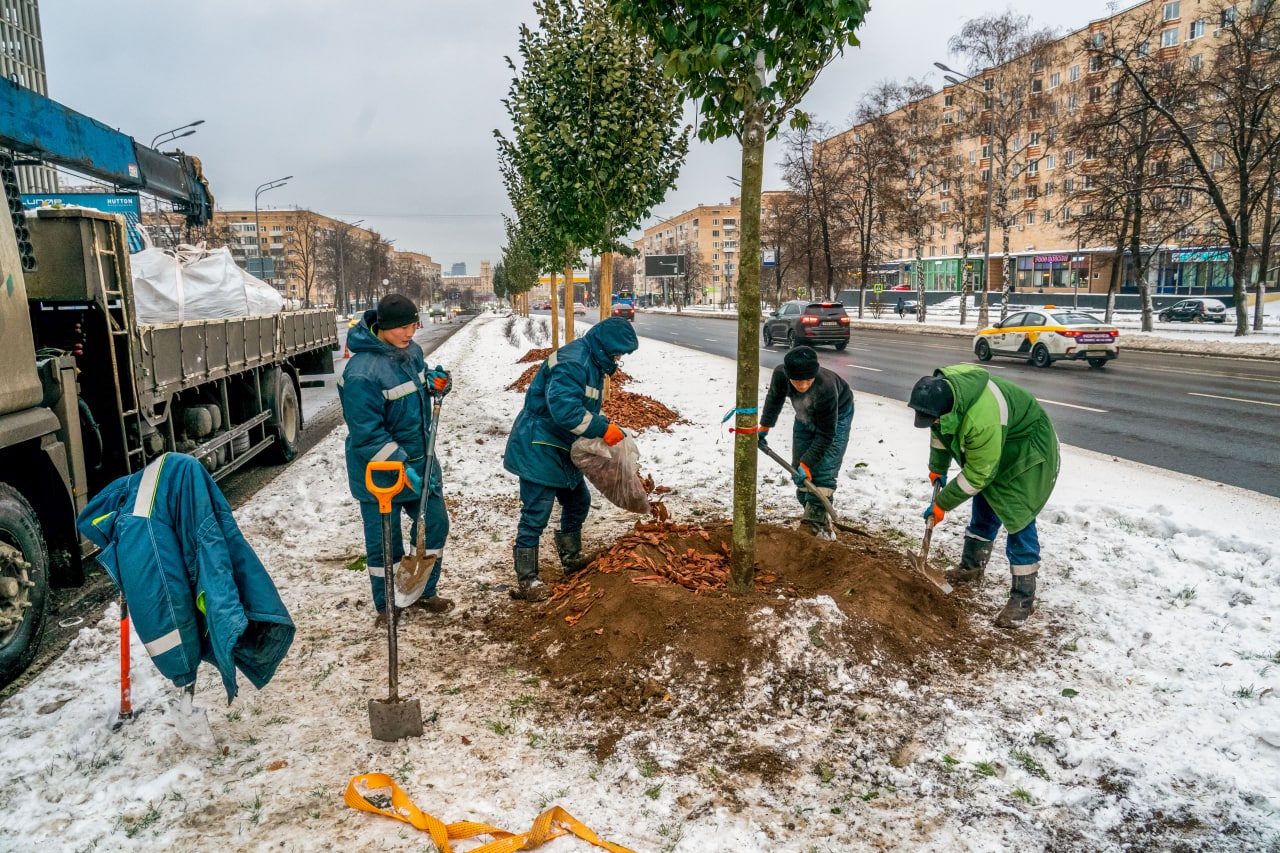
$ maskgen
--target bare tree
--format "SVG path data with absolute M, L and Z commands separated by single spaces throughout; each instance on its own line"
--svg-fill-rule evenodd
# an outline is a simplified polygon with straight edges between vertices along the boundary
M 312 295 L 316 287 L 319 274 L 321 248 L 323 236 L 319 218 L 311 210 L 301 210 L 294 219 L 293 231 L 286 231 L 284 242 L 284 257 L 278 274 L 288 280 L 298 280 L 300 296 L 307 307 L 311 306 Z
M 950 51 L 966 59 L 973 80 L 958 87 L 967 105 L 963 114 L 969 131 L 982 137 L 983 182 L 991 187 L 990 210 L 993 224 L 1001 229 L 1003 282 L 1002 317 L 1007 311 L 1008 297 L 1015 287 L 1014 269 L 1010 261 L 1010 231 L 1023 211 L 1021 178 L 1028 169 L 1036 168 L 1049 142 L 1044 131 L 1034 129 L 1055 118 L 1055 103 L 1044 93 L 1042 79 L 1035 75 L 1051 62 L 1056 35 L 1050 28 L 1035 29 L 1029 16 L 1010 11 L 969 19 L 948 43 Z M 984 270 L 978 321 L 981 327 L 988 323 L 987 291 L 990 284 L 990 270 Z
M 1170 91 L 1163 75 L 1152 79 L 1148 65 L 1117 49 L 1110 54 L 1138 98 L 1152 108 L 1185 158 L 1183 169 L 1197 179 L 1217 220 L 1211 234 L 1226 245 L 1230 255 L 1237 321 L 1236 335 L 1249 334 L 1246 281 L 1255 280 L 1259 305 L 1264 299 L 1265 273 L 1259 251 L 1268 222 L 1267 210 L 1273 193 L 1280 144 L 1280 0 L 1253 0 L 1245 6 L 1224 5 L 1218 12 L 1217 38 L 1205 49 L 1169 60 L 1179 74 L 1180 86 Z M 1170 40 L 1176 45 L 1178 33 L 1175 29 Z
M 803 219 L 802 226 L 806 244 L 806 260 L 812 286 L 816 287 L 821 279 L 828 299 L 833 299 L 836 292 L 836 269 L 848 266 L 847 246 L 850 223 L 847 154 L 843 137 L 832 137 L 830 126 L 816 121 L 784 134 L 783 158 L 780 163 L 784 180 L 790 190 L 795 203 L 793 212 Z M 817 298 L 817 293 L 811 293 L 809 298 Z

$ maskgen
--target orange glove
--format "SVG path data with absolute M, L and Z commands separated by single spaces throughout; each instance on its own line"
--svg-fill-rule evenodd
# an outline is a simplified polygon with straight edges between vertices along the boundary
M 617 426 L 611 423 L 608 427 L 603 437 L 604 442 L 609 446 L 615 446 L 624 439 L 625 433 Z
M 806 482 L 812 481 L 811 471 L 805 463 L 799 463 L 796 467 L 796 471 L 792 476 L 792 478 L 798 488 L 803 488 Z
M 945 487 L 948 479 L 947 474 L 940 474 L 930 471 L 929 476 L 931 483 L 937 483 L 939 488 Z
M 936 503 L 931 503 L 922 514 L 927 523 L 931 518 L 935 526 L 943 521 L 945 513 Z

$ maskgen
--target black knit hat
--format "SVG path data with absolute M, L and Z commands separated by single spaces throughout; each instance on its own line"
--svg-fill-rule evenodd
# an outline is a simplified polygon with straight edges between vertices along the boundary
M 817 376 L 819 369 L 819 364 L 816 351 L 810 346 L 800 346 L 788 351 L 784 358 L 784 369 L 789 380 L 809 380 Z
M 954 404 L 954 395 L 948 382 L 943 377 L 932 376 L 920 378 L 914 386 L 907 405 L 916 412 L 914 424 L 919 428 L 930 427 L 936 419 L 951 411 Z
M 379 300 L 376 308 L 377 312 L 377 325 L 380 330 L 387 330 L 418 323 L 419 315 L 418 309 L 411 300 L 401 294 L 389 294 Z

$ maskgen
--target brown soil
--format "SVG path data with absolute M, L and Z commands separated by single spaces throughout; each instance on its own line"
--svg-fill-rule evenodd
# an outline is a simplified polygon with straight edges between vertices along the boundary
M 650 428 L 668 431 L 673 424 L 684 422 L 679 415 L 651 397 L 622 390 L 622 385 L 633 380 L 631 376 L 620 370 L 611 376 L 611 394 L 602 407 L 602 413 L 620 426 L 639 431 Z M 505 389 L 511 391 L 526 392 L 534 377 L 552 350 L 548 349 L 530 349 L 516 363 L 535 362 Z
M 657 544 L 637 536 L 625 537 L 580 577 L 558 585 L 553 600 L 537 605 L 515 604 L 491 626 L 523 651 L 526 665 L 572 695 L 577 708 L 605 722 L 634 715 L 664 717 L 679 709 L 682 718 L 713 715 L 740 706 L 755 678 L 773 669 L 775 700 L 803 707 L 817 685 L 801 672 L 790 678 L 777 667 L 781 642 L 775 627 L 794 619 L 808 624 L 808 642 L 851 668 L 866 664 L 892 678 L 915 683 L 943 670 L 958 674 L 991 667 L 992 650 L 1008 638 L 991 632 L 986 621 L 975 624 L 962 597 L 944 595 L 910 569 L 905 553 L 869 538 L 842 534 L 839 542 L 824 542 L 801 530 L 761 524 L 756 529 L 756 593 L 732 596 L 720 583 L 700 583 L 697 592 L 660 577 L 700 567 L 729 552 L 730 525 L 695 528 L 676 524 Z M 816 596 L 830 596 L 842 616 L 814 620 Z M 755 622 L 766 609 L 777 615 L 764 631 Z M 544 580 L 559 579 L 559 571 L 544 560 Z M 596 565 L 611 568 L 628 561 L 638 568 L 600 572 Z

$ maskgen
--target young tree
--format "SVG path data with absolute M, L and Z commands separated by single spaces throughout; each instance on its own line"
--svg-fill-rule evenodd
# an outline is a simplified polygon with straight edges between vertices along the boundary
M 742 143 L 741 187 L 742 191 L 737 370 L 734 506 L 730 589 L 741 594 L 753 589 L 757 456 L 756 437 L 759 382 L 760 264 L 760 208 L 765 144 L 790 116 L 793 126 L 804 126 L 807 117 L 795 111 L 822 69 L 849 45 L 857 45 L 854 33 L 868 11 L 868 0 L 694 0 L 676 5 L 664 0 L 609 0 L 619 20 L 649 38 L 665 71 L 681 85 L 686 95 L 699 101 L 699 138 L 710 141 L 734 135 Z
M 520 28 L 521 69 L 508 59 L 515 76 L 506 103 L 513 127 L 513 161 L 546 217 L 546 227 L 567 250 L 564 256 L 566 329 L 572 334 L 572 269 L 582 249 L 600 254 L 604 260 L 600 300 L 601 320 L 609 315 L 612 289 L 612 252 L 630 250 L 623 241 L 673 185 L 687 150 L 689 129 L 680 129 L 681 103 L 679 88 L 663 74 L 646 39 L 634 37 L 610 17 L 605 0 L 534 0 L 540 29 Z

